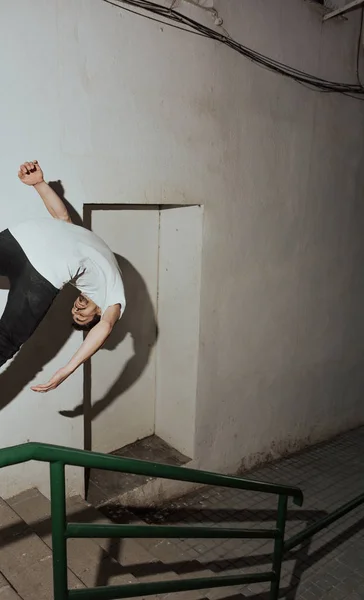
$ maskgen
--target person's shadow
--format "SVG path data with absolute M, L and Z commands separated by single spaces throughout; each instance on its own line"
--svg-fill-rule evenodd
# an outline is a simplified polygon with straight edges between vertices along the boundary
M 79 292 L 68 284 L 56 298 L 47 314 L 31 337 L 22 347 L 10 364 L 0 375 L 0 386 L 1 390 L 0 403 L 0 411 L 16 398 L 24 388 L 30 384 L 38 374 L 42 372 L 44 366 L 50 362 L 59 352 L 69 338 L 72 332 L 71 317 L 71 307 Z M 59 181 L 49 183 L 66 204 L 75 223 L 82 224 L 82 219 L 64 197 L 63 185 Z M 9 290 L 9 284 L 6 277 L 0 277 L 0 289 Z M 42 380 L 38 383 L 46 383 Z
M 87 420 L 93 420 L 120 396 L 128 390 L 140 377 L 148 364 L 152 350 L 156 343 L 158 335 L 158 330 L 153 305 L 144 281 L 139 273 L 127 259 L 119 255 L 115 254 L 122 273 L 125 290 L 126 302 L 126 309 L 121 319 L 115 326 L 110 336 L 104 345 L 102 350 L 113 351 L 124 340 L 128 333 L 132 336 L 134 353 L 123 367 L 119 375 L 102 398 L 91 405 L 91 393 L 90 384 L 86 381 L 84 402 L 80 404 L 70 411 L 60 411 L 62 415 L 68 417 L 77 417 L 85 413 Z M 86 376 L 90 377 L 90 373 L 86 372 Z
M 148 363 L 152 349 L 157 340 L 157 325 L 154 309 L 145 283 L 141 275 L 125 258 L 116 255 L 122 271 L 127 303 L 127 307 L 123 316 L 114 329 L 104 348 L 112 350 L 120 344 L 129 332 L 134 340 L 134 355 L 125 366 L 121 366 L 121 373 L 104 397 L 92 407 L 90 418 L 93 418 L 113 402 L 121 394 L 131 387 L 142 374 Z M 0 374 L 1 395 L 0 400 L 0 410 L 4 408 L 42 371 L 43 367 L 57 355 L 72 333 L 71 307 L 79 292 L 68 284 L 57 297 L 50 310 L 33 335 L 22 347 L 7 369 Z M 49 183 L 65 203 L 75 225 L 83 226 L 82 218 L 64 197 L 64 189 L 60 180 Z M 83 402 L 72 411 L 60 412 L 64 416 L 75 417 L 83 413 Z M 7 280 L 0 277 L 0 289 L 9 289 Z M 86 403 L 88 394 L 89 382 L 85 381 Z

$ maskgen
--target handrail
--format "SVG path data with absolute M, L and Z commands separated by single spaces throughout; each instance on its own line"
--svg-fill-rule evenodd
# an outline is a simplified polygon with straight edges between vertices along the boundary
M 234 476 L 228 476 L 215 473 L 102 454 L 88 451 L 41 443 L 30 442 L 21 445 L 0 449 L 0 468 L 34 460 L 50 463 L 50 471 L 53 569 L 54 589 L 54 600 L 75 600 L 84 598 L 88 600 L 114 600 L 120 598 L 143 596 L 174 592 L 239 585 L 256 582 L 270 582 L 270 600 L 278 600 L 282 561 L 285 548 L 284 541 L 288 498 L 292 497 L 294 502 L 301 507 L 303 500 L 302 491 L 297 487 L 267 483 Z M 107 470 L 216 486 L 278 495 L 276 527 L 269 529 L 251 529 L 186 526 L 179 527 L 147 525 L 75 523 L 68 523 L 66 513 L 66 496 L 65 469 L 66 465 Z M 272 539 L 274 543 L 272 570 L 267 573 L 244 574 L 224 577 L 211 577 L 121 585 L 81 590 L 69 590 L 67 575 L 67 540 L 71 538 L 102 538 L 120 538 L 212 538 L 257 539 Z
M 256 529 L 252 530 L 231 528 L 219 528 L 192 526 L 135 525 L 123 524 L 96 524 L 70 523 L 66 529 L 66 538 L 121 538 L 125 539 L 130 538 L 137 538 L 144 539 L 148 538 L 187 539 L 196 539 L 211 538 L 212 530 L 214 533 L 214 539 L 277 539 L 280 532 L 276 529 Z
M 91 468 L 121 472 L 173 480 L 252 491 L 291 497 L 296 505 L 303 506 L 303 493 L 298 487 L 262 482 L 234 476 L 229 476 L 206 471 L 176 466 L 172 466 L 145 461 L 114 456 L 78 449 L 71 449 L 66 447 L 34 442 L 29 442 L 19 445 L 0 449 L 0 468 L 34 460 L 45 462 L 61 462 L 68 465 L 86 468 Z
M 285 538 L 288 498 L 292 497 L 294 502 L 300 506 L 304 503 L 301 489 L 290 486 L 273 484 L 237 477 L 125 458 L 47 444 L 30 442 L 22 445 L 0 449 L 0 468 L 34 460 L 50 463 L 50 473 L 54 600 L 115 600 L 121 598 L 153 595 L 174 592 L 239 585 L 256 582 L 271 582 L 269 600 L 278 600 L 279 595 L 282 561 L 285 554 L 328 526 L 364 503 L 364 493 L 304 529 L 289 539 Z M 183 481 L 274 494 L 278 496 L 276 527 L 269 529 L 251 529 L 187 526 L 74 523 L 68 523 L 66 516 L 66 501 L 65 468 L 66 464 L 86 468 L 94 468 Z M 71 538 L 197 538 L 272 539 L 274 543 L 272 570 L 267 573 L 255 573 L 230 576 L 197 578 L 121 585 L 88 589 L 69 590 L 67 578 L 67 540 Z
M 343 505 L 331 513 L 323 517 L 301 531 L 284 542 L 284 551 L 286 552 L 291 550 L 324 529 L 358 507 L 364 503 L 364 494 L 361 494 Z
M 219 576 L 212 579 L 208 577 L 204 578 L 195 578 L 188 580 L 180 580 L 164 581 L 149 583 L 141 583 L 125 584 L 123 587 L 123 594 L 120 593 L 120 586 L 116 586 L 100 587 L 90 590 L 86 588 L 75 589 L 70 591 L 68 596 L 69 600 L 118 600 L 121 598 L 141 597 L 146 595 L 169 594 L 174 592 L 178 592 L 198 590 L 221 587 L 227 587 L 253 583 L 272 582 L 274 577 L 273 573 L 267 573 L 263 572 L 258 575 L 254 574 L 223 576 Z

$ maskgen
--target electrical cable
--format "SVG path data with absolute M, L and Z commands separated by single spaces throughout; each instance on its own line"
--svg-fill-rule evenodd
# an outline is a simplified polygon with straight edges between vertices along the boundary
M 206 26 L 180 13 L 172 8 L 168 8 L 147 0 L 101 0 L 120 9 L 174 28 L 214 40 L 229 47 L 254 63 L 271 71 L 291 79 L 311 89 L 322 92 L 342 94 L 360 100 L 364 100 L 364 87 L 360 80 L 359 72 L 360 42 L 363 28 L 364 8 L 363 12 L 358 45 L 357 62 L 357 75 L 358 83 L 354 84 L 331 81 L 305 72 L 275 60 L 245 46 L 229 37 Z M 137 8 L 153 15 L 141 13 L 132 8 Z M 165 19 L 163 22 L 160 18 Z
M 154 22 L 160 23 L 160 24 L 169 26 L 179 30 L 194 34 L 201 37 L 210 37 L 205 34 L 200 33 L 196 31 L 194 31 L 168 23 L 159 19 L 154 18 L 147 15 L 141 14 L 141 13 L 124 7 L 117 3 L 118 0 L 115 1 L 111 0 L 102 0 L 106 3 L 116 7 L 126 12 L 139 16 L 143 17 Z
M 361 80 L 360 73 L 360 55 L 362 40 L 363 27 L 364 13 L 364 7 L 362 7 L 361 12 L 360 26 L 358 39 L 357 44 L 356 65 L 356 73 L 357 81 L 360 86 L 360 87 L 364 89 L 364 87 Z

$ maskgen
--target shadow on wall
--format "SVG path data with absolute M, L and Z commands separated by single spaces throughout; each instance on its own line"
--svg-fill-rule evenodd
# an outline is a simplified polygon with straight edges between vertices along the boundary
M 58 295 L 50 310 L 39 326 L 34 334 L 22 347 L 19 352 L 6 370 L 0 374 L 0 386 L 1 390 L 0 403 L 0 409 L 4 408 L 17 397 L 24 388 L 30 385 L 38 374 L 37 384 L 45 382 L 45 377 L 41 372 L 44 366 L 54 358 L 70 337 L 71 333 L 71 306 L 77 295 L 76 291 L 67 285 L 62 294 Z
M 132 337 L 134 354 L 122 368 L 120 374 L 110 387 L 104 397 L 98 400 L 91 406 L 91 370 L 87 368 L 84 404 L 80 404 L 71 411 L 61 411 L 62 416 L 73 417 L 80 416 L 85 411 L 86 421 L 93 420 L 119 397 L 127 391 L 140 377 L 148 364 L 152 350 L 156 343 L 158 336 L 158 329 L 153 306 L 148 290 L 143 278 L 128 260 L 116 253 L 115 255 L 123 275 L 126 299 L 126 308 L 123 316 L 114 328 L 112 333 L 101 351 L 113 351 L 120 345 L 129 333 Z
M 124 315 L 115 327 L 103 350 L 113 351 L 123 340 L 129 332 L 132 336 L 134 347 L 134 355 L 125 365 L 121 365 L 120 375 L 111 386 L 106 395 L 90 407 L 91 391 L 90 380 L 86 380 L 84 401 L 72 411 L 61 411 L 62 416 L 75 417 L 83 414 L 85 404 L 88 420 L 94 418 L 132 386 L 142 374 L 148 363 L 152 349 L 157 340 L 157 324 L 153 306 L 145 282 L 137 270 L 123 257 L 116 255 L 123 274 L 127 305 Z M 9 366 L 0 376 L 1 395 L 0 400 L 0 410 L 7 406 L 25 387 L 30 385 L 39 372 L 40 375 L 43 367 L 55 357 L 68 340 L 72 332 L 71 317 L 71 307 L 78 293 L 72 286 L 66 286 L 56 299 L 48 313 L 33 335 L 23 346 Z M 82 218 L 64 196 L 64 189 L 60 181 L 50 182 L 51 186 L 64 201 L 75 225 L 83 226 Z M 7 279 L 0 277 L 0 289 L 9 289 Z M 90 368 L 86 368 L 86 379 L 90 374 Z M 38 382 L 43 382 L 41 375 Z

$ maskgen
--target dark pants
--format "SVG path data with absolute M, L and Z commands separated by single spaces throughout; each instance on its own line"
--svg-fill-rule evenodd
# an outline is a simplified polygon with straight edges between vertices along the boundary
M 33 267 L 19 244 L 12 235 L 8 229 L 0 233 L 0 276 L 5 276 L 9 279 L 10 287 L 6 306 L 0 321 L 0 366 L 12 358 L 33 333 L 49 309 L 59 291 L 41 275 Z

